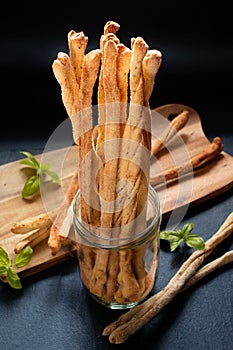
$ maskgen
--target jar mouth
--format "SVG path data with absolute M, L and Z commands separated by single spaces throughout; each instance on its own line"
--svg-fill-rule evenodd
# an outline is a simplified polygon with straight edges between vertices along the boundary
M 135 228 L 142 218 L 142 213 L 133 221 L 123 226 L 108 228 L 97 227 L 82 221 L 77 214 L 77 208 L 80 204 L 80 190 L 76 193 L 73 203 L 73 222 L 76 233 L 76 239 L 78 243 L 80 243 L 105 249 L 127 249 L 129 245 L 134 246 L 139 245 L 150 238 L 150 235 L 154 236 L 154 232 L 159 229 L 161 222 L 161 215 L 160 200 L 158 194 L 150 184 L 149 186 L 146 212 L 146 225 L 144 229 L 137 232 L 135 232 Z M 129 234 L 130 231 L 134 233 Z

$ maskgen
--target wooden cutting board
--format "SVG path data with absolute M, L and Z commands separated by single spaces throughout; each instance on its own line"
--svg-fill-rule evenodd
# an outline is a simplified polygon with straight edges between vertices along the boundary
M 62 180 L 62 187 L 57 186 L 47 179 L 42 189 L 42 195 L 30 200 L 22 200 L 21 191 L 29 171 L 17 161 L 0 166 L 0 244 L 8 253 L 11 259 L 15 258 L 14 245 L 25 236 L 11 233 L 10 228 L 14 222 L 45 212 L 59 206 L 62 200 L 64 192 L 69 184 L 70 180 L 78 162 L 76 145 L 37 155 L 38 160 L 52 165 L 53 170 L 57 172 Z M 181 221 L 188 208 L 208 200 L 228 190 L 233 184 L 233 157 L 223 151 L 220 155 L 194 172 L 175 180 L 155 186 L 160 198 L 163 217 L 170 217 L 170 220 Z M 210 143 L 203 131 L 200 117 L 196 111 L 189 106 L 178 104 L 168 104 L 155 109 L 152 114 L 152 137 L 159 136 L 170 120 L 185 109 L 189 110 L 189 120 L 183 129 L 179 131 L 163 150 L 158 153 L 156 157 L 151 157 L 151 176 L 175 165 L 181 164 L 199 152 Z M 76 247 L 68 240 L 68 244 L 61 249 L 56 256 L 52 256 L 46 239 L 34 249 L 34 253 L 29 264 L 22 268 L 17 270 L 21 278 L 30 275 L 37 273 L 54 265 L 61 263 L 65 260 L 76 257 Z

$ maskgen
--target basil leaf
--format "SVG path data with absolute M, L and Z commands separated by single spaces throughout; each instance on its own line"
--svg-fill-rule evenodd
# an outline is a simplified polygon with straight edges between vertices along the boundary
M 18 267 L 22 267 L 26 265 L 30 262 L 33 253 L 33 249 L 29 246 L 27 246 L 16 256 L 14 264 Z
M 8 266 L 0 266 L 0 275 L 4 274 L 6 272 L 8 268 Z
M 183 240 L 183 238 L 179 238 L 177 239 L 173 239 L 170 243 L 170 250 L 171 252 L 175 250 Z
M 9 267 L 7 271 L 7 273 L 6 277 L 7 281 L 12 288 L 17 289 L 22 289 L 22 287 L 19 276 L 17 274 L 13 268 L 11 267 Z
M 22 197 L 25 198 L 34 194 L 39 190 L 40 186 L 40 177 L 37 175 L 33 175 L 26 181 L 24 187 L 22 191 Z
M 205 248 L 205 243 L 202 237 L 198 235 L 194 234 L 191 234 L 186 237 L 185 242 L 189 247 L 200 250 L 204 250 Z
M 188 223 L 184 225 L 182 229 L 182 235 L 183 239 L 185 237 L 193 230 L 194 226 L 192 223 Z
M 37 167 L 36 169 L 35 165 L 31 160 L 27 159 L 24 159 L 19 162 L 21 164 L 27 165 L 32 168 L 37 170 Z
M 36 159 L 31 153 L 27 152 L 20 152 L 23 154 L 28 157 L 32 165 L 29 165 L 35 169 L 39 169 L 40 165 L 38 161 Z
M 20 163 L 28 166 L 36 170 L 36 174 L 32 176 L 25 182 L 24 187 L 22 191 L 22 197 L 25 198 L 34 194 L 39 190 L 41 182 L 42 181 L 45 174 L 49 175 L 52 179 L 53 182 L 59 184 L 57 185 L 61 185 L 61 183 L 58 175 L 54 172 L 50 170 L 51 166 L 50 164 L 40 164 L 32 154 L 28 152 L 20 152 L 29 158 L 27 159 L 21 159 Z
M 51 166 L 50 164 L 40 164 L 40 168 L 42 171 L 43 172 L 44 172 L 52 167 Z
M 3 266 L 10 266 L 10 260 L 6 251 L 1 247 L 0 248 L 0 264 L 1 268 Z
M 180 236 L 180 234 L 178 232 L 174 231 L 164 231 L 160 232 L 160 238 L 163 239 L 168 240 L 172 240 L 177 237 L 178 239 Z
M 60 184 L 60 180 L 58 175 L 54 172 L 48 169 L 44 169 L 43 172 L 50 176 L 52 178 L 53 182 L 58 184 L 59 186 Z

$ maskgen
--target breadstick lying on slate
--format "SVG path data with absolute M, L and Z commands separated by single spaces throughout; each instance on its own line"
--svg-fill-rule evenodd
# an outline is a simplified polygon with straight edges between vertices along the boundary
M 151 297 L 141 304 L 136 306 L 129 311 L 122 315 L 114 322 L 105 327 L 102 334 L 105 336 L 109 336 L 109 342 L 117 344 L 121 344 L 153 318 L 184 288 L 188 282 L 195 274 L 204 261 L 206 257 L 210 255 L 216 247 L 220 243 L 231 235 L 233 231 L 233 212 L 231 212 L 217 231 L 210 239 L 206 241 L 204 250 L 195 250 L 183 264 L 177 272 L 163 289 Z

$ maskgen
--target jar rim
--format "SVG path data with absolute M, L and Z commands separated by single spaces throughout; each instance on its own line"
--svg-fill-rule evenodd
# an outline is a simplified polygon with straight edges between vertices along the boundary
M 156 203 L 155 212 L 147 227 L 135 234 L 126 237 L 112 236 L 99 235 L 92 231 L 103 230 L 110 231 L 117 230 L 119 231 L 122 227 L 110 228 L 110 229 L 93 226 L 85 223 L 85 226 L 78 216 L 76 212 L 76 208 L 78 201 L 80 198 L 80 190 L 77 192 L 73 201 L 73 221 L 74 227 L 85 244 L 105 249 L 125 249 L 129 246 L 142 244 L 142 241 L 147 240 L 154 231 L 160 226 L 161 220 L 161 213 L 160 200 L 158 195 L 155 189 L 149 184 L 148 195 L 148 202 L 150 199 L 151 202 Z M 87 229 L 92 226 L 93 230 Z M 127 227 L 128 224 L 123 227 Z

